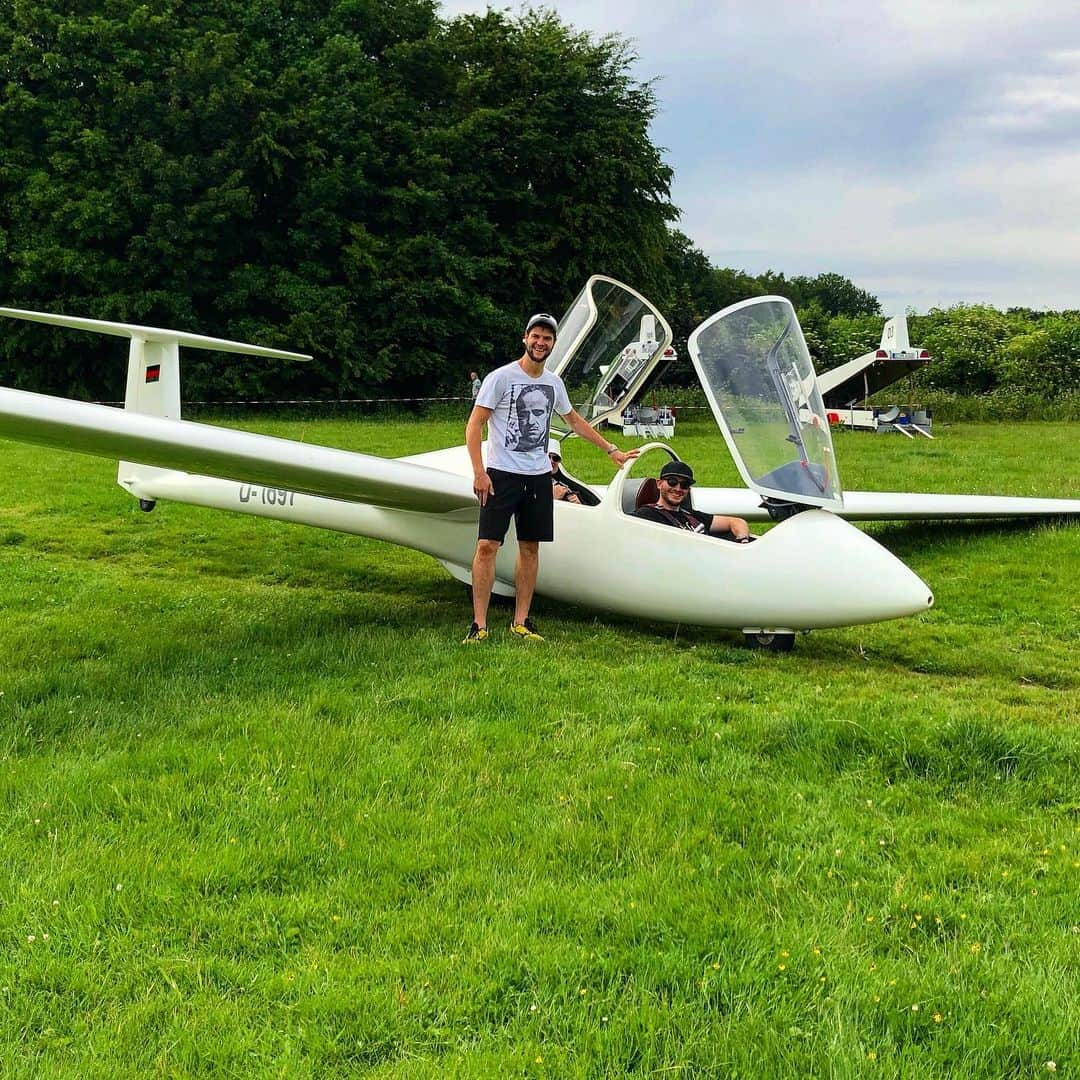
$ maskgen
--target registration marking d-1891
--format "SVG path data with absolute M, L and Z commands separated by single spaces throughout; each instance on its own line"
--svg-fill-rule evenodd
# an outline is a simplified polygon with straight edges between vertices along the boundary
M 239 487 L 239 499 L 241 503 L 259 502 L 264 505 L 275 506 L 293 506 L 295 502 L 295 493 L 286 489 L 259 487 L 242 484 Z

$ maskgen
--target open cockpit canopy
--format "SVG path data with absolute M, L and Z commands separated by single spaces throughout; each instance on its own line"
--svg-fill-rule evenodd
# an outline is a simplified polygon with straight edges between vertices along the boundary
M 843 502 L 829 427 L 810 356 L 792 305 L 782 297 L 761 297 L 735 304 L 711 316 L 691 334 L 687 346 L 713 412 L 746 485 L 763 496 L 784 502 L 840 510 Z
M 646 298 L 628 286 L 606 276 L 593 275 L 560 321 L 558 337 L 547 367 L 564 380 L 572 403 L 585 418 L 594 424 L 620 415 L 642 389 L 671 346 L 673 333 L 662 315 Z

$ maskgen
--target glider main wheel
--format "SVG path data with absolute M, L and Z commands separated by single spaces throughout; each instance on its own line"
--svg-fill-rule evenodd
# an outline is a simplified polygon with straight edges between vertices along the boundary
M 744 633 L 744 637 L 747 645 L 752 648 L 778 652 L 789 652 L 794 648 L 795 638 L 795 633 L 771 632 Z
M 147 513 L 151 512 L 156 506 L 156 500 L 140 499 L 138 503 L 140 510 Z

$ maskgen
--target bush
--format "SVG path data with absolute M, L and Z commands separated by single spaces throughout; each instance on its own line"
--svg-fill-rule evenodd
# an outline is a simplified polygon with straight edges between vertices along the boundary
M 1080 319 L 1074 316 L 1057 316 L 1043 321 L 1039 329 L 1013 338 L 1005 347 L 1001 363 L 1001 380 L 1003 387 L 1040 394 L 1047 398 L 1054 398 L 1076 391 L 1080 386 Z

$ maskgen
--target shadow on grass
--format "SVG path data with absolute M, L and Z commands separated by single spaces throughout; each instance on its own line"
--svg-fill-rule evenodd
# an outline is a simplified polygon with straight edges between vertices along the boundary
M 874 538 L 894 554 L 901 558 L 906 554 L 917 554 L 931 547 L 945 546 L 951 542 L 963 542 L 976 540 L 1009 538 L 1018 539 L 1035 539 L 1044 533 L 1054 531 L 1062 525 L 1080 525 L 1080 515 L 1054 519 L 1035 518 L 952 521 L 915 521 L 884 523 L 869 531 Z

